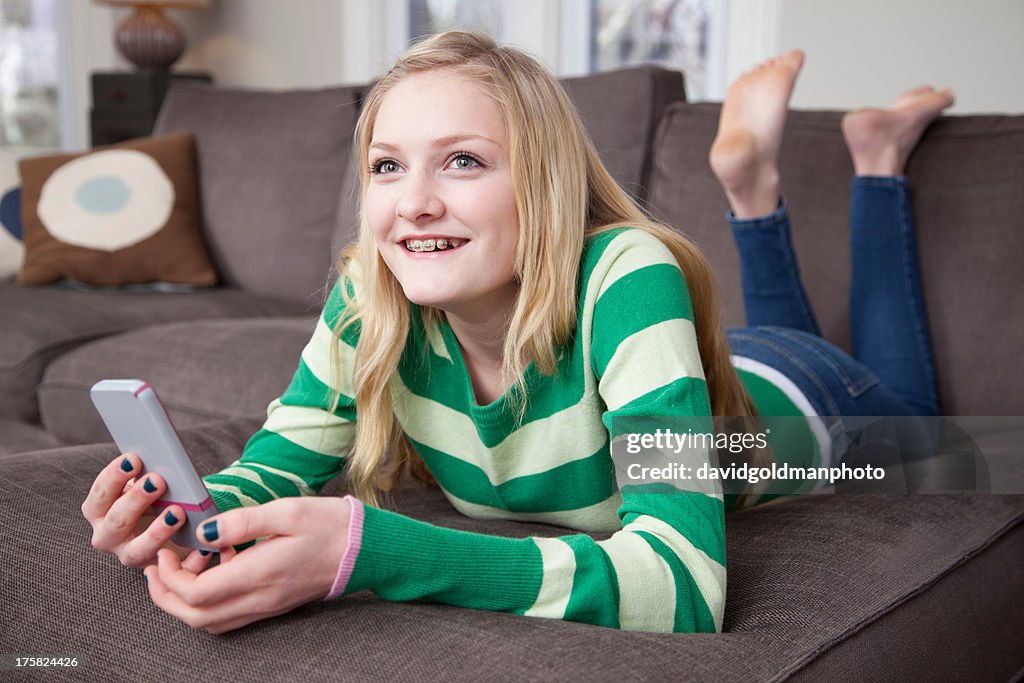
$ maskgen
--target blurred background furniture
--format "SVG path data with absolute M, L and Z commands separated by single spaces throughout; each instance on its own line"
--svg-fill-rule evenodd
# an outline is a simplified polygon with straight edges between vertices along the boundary
M 144 70 L 132 72 L 98 72 L 91 75 L 93 105 L 90 114 L 91 146 L 112 144 L 133 138 L 146 136 L 151 133 L 168 87 L 175 80 L 183 79 L 211 83 L 211 75 L 202 73 L 172 72 L 165 70 Z

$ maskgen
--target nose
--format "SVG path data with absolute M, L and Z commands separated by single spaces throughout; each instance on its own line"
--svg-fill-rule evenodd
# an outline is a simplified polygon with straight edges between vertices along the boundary
M 438 193 L 434 179 L 426 173 L 408 173 L 403 184 L 403 190 L 395 208 L 397 217 L 413 223 L 417 223 L 438 218 L 444 213 L 444 204 Z

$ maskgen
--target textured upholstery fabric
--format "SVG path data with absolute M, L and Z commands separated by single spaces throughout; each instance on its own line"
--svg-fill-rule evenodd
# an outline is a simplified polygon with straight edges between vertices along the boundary
M 38 422 L 39 414 L 36 399 L 36 388 L 48 363 L 69 350 L 97 338 L 156 323 L 207 318 L 232 318 L 302 314 L 306 307 L 294 302 L 246 293 L 235 288 L 221 288 L 181 294 L 92 291 L 81 291 L 49 286 L 27 288 L 0 282 L 0 388 L 0 416 L 16 417 L 29 422 Z
M 861 639 L 874 639 L 854 678 L 877 681 L 913 659 L 917 678 L 941 678 L 953 654 L 980 672 L 973 680 L 1004 680 L 1024 664 L 1021 652 L 1011 647 L 1019 633 L 1019 613 L 999 632 L 986 627 L 994 616 L 980 607 L 1003 604 L 1001 615 L 1024 600 L 1018 557 L 1024 549 L 1024 500 L 1019 496 L 809 496 L 730 515 L 727 519 L 729 586 L 723 635 L 686 635 L 627 633 L 587 625 L 420 603 L 388 603 L 363 592 L 328 604 L 316 603 L 223 637 L 192 631 L 150 604 L 140 574 L 89 548 L 90 532 L 78 509 L 96 473 L 118 453 L 109 443 L 6 457 L 0 485 L 0 564 L 19 569 L 0 576 L 0 651 L 74 652 L 86 658 L 83 680 L 180 678 L 202 670 L 205 676 L 238 680 L 310 680 L 479 679 L 782 680 Z M 567 531 L 556 527 L 469 519 L 456 512 L 438 491 L 409 487 L 394 496 L 394 507 L 405 514 L 446 526 L 505 535 L 561 535 Z M 231 462 L 259 421 L 237 420 L 182 434 L 202 474 Z M 926 657 L 938 647 L 931 633 L 983 631 L 989 638 L 984 653 L 955 648 L 933 662 Z M 938 610 L 923 591 L 957 578 L 955 570 L 984 580 L 959 582 Z M 889 620 L 896 611 L 911 636 L 894 642 Z M 337 495 L 344 490 L 333 482 L 325 493 Z M 824 672 L 844 670 L 839 659 Z
M 651 161 L 649 151 L 663 110 L 671 103 L 685 99 L 682 74 L 655 67 L 638 67 L 561 81 L 580 114 L 602 160 L 616 180 L 637 199 L 644 200 L 647 196 L 647 183 Z
M 92 443 L 111 439 L 92 403 L 88 392 L 95 382 L 106 378 L 140 378 L 153 385 L 177 429 L 231 417 L 265 417 L 268 403 L 283 392 L 296 368 L 301 351 L 311 335 L 317 318 L 313 317 L 194 321 L 155 325 L 89 343 L 56 359 L 48 367 L 38 391 L 42 422 L 52 434 L 69 443 Z
M 330 247 L 336 228 L 339 195 L 350 159 L 351 137 L 362 89 L 357 87 L 271 92 L 216 88 L 200 84 L 176 83 L 169 91 L 156 124 L 155 133 L 186 129 L 196 137 L 203 233 L 224 283 L 255 293 L 284 297 L 307 303 L 316 300 L 327 279 L 333 257 Z
M 360 185 L 358 160 L 354 160 L 346 165 L 339 195 L 336 222 L 331 241 L 331 250 L 332 258 L 330 275 L 326 278 L 332 282 L 337 279 L 338 271 L 335 266 L 342 249 L 358 238 L 359 224 L 359 197 Z
M 24 452 L 54 448 L 63 445 L 56 437 L 39 426 L 18 420 L 0 417 L 0 459 L 4 456 Z
M 1024 289 L 1020 285 L 1019 259 L 1024 252 L 1024 195 L 1021 191 L 1020 169 L 1024 166 L 1024 117 L 969 117 L 940 118 L 926 133 L 906 168 L 916 222 L 925 301 L 934 350 L 941 406 L 948 415 L 1011 415 L 1024 413 L 1024 386 L 1008 368 L 1018 367 L 1020 340 L 1024 339 Z M 840 131 L 840 112 L 794 112 L 788 118 L 781 158 L 783 190 L 789 202 L 795 246 L 803 279 L 824 336 L 849 350 L 848 292 L 850 279 L 848 209 L 852 168 Z M 736 249 L 723 218 L 729 206 L 707 165 L 707 155 L 717 127 L 718 105 L 676 103 L 667 110 L 655 143 L 650 199 L 657 216 L 694 239 L 707 255 L 721 284 L 727 326 L 744 324 Z
M 797 680 L 874 680 L 903 681 L 920 680 L 926 671 L 942 672 L 935 678 L 968 681 L 1006 680 L 1012 672 L 1024 673 L 1020 652 L 1020 634 L 1024 633 L 1024 612 L 1019 587 L 1024 585 L 1024 569 L 1019 560 L 1024 541 L 1024 525 L 1018 525 L 977 556 L 978 561 L 967 561 L 955 571 L 939 578 L 928 590 L 909 595 L 905 607 L 897 606 L 868 627 L 850 634 L 798 672 Z M 966 627 L 956 613 L 957 609 L 965 610 L 971 619 L 983 615 L 989 621 L 1000 625 L 995 638 L 991 630 Z M 984 653 L 984 656 L 964 656 L 965 653 Z M 988 590 L 978 590 L 978 586 L 987 586 Z

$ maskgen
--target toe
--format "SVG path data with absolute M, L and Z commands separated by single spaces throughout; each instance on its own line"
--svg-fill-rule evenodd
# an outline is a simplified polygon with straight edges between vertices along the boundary
M 799 49 L 793 49 L 784 54 L 780 59 L 793 68 L 798 69 L 802 67 L 805 59 L 805 54 L 803 50 Z

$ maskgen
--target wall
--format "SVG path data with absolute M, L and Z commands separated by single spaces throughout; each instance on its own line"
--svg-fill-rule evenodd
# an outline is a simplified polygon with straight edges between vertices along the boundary
M 88 2 L 65 0 L 62 4 L 62 19 L 68 23 L 69 45 L 64 46 L 61 57 L 64 61 L 63 70 L 69 75 L 62 94 L 68 97 L 67 103 L 62 103 L 62 116 L 71 118 L 61 123 L 65 138 L 64 148 L 79 149 L 89 146 L 89 114 L 91 107 L 91 72 L 126 68 L 125 63 L 116 52 L 114 44 L 115 13 L 112 8 Z
M 953 113 L 1024 112 L 1024 88 L 1019 86 L 1019 74 L 1024 72 L 1024 0 L 858 0 L 730 0 L 728 16 L 729 39 L 723 76 L 729 80 L 758 60 L 790 47 L 804 47 L 809 58 L 792 103 L 799 108 L 844 108 L 886 104 L 901 91 L 919 83 L 953 86 L 959 97 Z M 190 37 L 190 49 L 178 67 L 212 70 L 220 84 L 258 87 L 305 87 L 365 80 L 388 63 L 395 46 L 386 46 L 383 24 L 401 12 L 395 0 L 219 0 L 206 13 L 180 13 Z M 550 27 L 536 20 L 538 0 L 520 0 L 517 6 L 541 37 L 531 47 L 538 53 L 553 52 Z M 558 54 L 552 54 L 549 63 L 558 63 Z
M 727 15 L 728 42 L 722 72 L 726 81 L 773 53 L 796 46 L 807 49 L 808 61 L 792 102 L 798 108 L 847 108 L 888 103 L 899 92 L 918 83 L 953 86 L 959 97 L 953 113 L 1024 112 L 1024 88 L 1020 87 L 1020 74 L 1024 72 L 1024 0 L 827 0 L 730 0 Z M 210 71 L 221 85 L 261 88 L 313 87 L 366 81 L 386 66 L 397 49 L 386 41 L 385 25 L 401 15 L 400 0 L 216 0 L 206 12 L 170 11 L 189 36 L 189 47 L 175 68 Z M 89 75 L 92 71 L 128 68 L 113 48 L 114 28 L 128 10 L 116 10 L 83 0 L 63 0 L 70 5 L 74 97 L 70 115 L 78 136 L 70 147 L 81 147 L 88 141 L 87 122 L 90 103 Z M 559 57 L 558 25 L 575 25 L 564 12 L 557 21 L 541 22 L 547 0 L 516 0 L 522 20 L 534 36 L 527 45 L 554 64 L 567 63 Z M 563 0 L 566 8 L 586 0 Z
M 793 107 L 847 109 L 852 107 L 885 105 L 901 91 L 920 84 L 952 87 L 959 99 L 952 113 L 1024 112 L 1024 0 L 869 0 L 783 0 L 779 3 L 778 48 L 803 47 L 809 56 L 793 99 Z M 736 5 L 751 0 L 733 0 Z
M 218 85 L 260 88 L 292 88 L 336 85 L 343 80 L 343 47 L 346 31 L 342 21 L 342 3 L 336 0 L 217 0 L 206 12 L 173 12 L 188 37 L 188 49 L 174 68 L 180 70 L 200 70 L 212 72 Z M 365 30 L 358 26 L 349 26 L 348 31 L 357 33 Z

